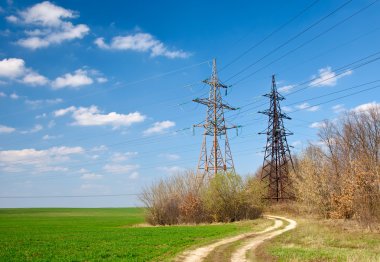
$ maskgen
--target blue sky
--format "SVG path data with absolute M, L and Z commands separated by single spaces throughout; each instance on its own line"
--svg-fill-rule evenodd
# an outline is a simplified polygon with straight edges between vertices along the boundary
M 379 96 L 378 81 L 380 34 L 380 3 L 365 0 L 351 1 L 182 1 L 91 1 L 66 0 L 49 2 L 29 1 L 0 1 L 0 196 L 68 196 L 133 194 L 160 178 L 169 176 L 179 171 L 196 168 L 202 137 L 202 130 L 196 129 L 194 133 L 191 127 L 205 119 L 205 108 L 194 103 L 191 99 L 204 96 L 209 89 L 200 82 L 211 75 L 211 60 L 216 57 L 221 81 L 231 86 L 223 99 L 240 110 L 226 114 L 227 122 L 242 126 L 238 133 L 232 129 L 229 135 L 236 171 L 243 176 L 254 172 L 261 166 L 266 138 L 256 134 L 266 128 L 267 119 L 256 112 L 269 106 L 263 96 L 270 88 L 272 74 L 276 74 L 278 88 L 287 99 L 282 102 L 283 109 L 294 119 L 284 124 L 295 134 L 288 139 L 298 153 L 310 143 L 317 143 L 317 133 L 323 119 L 335 120 L 347 110 L 361 110 L 378 105 Z M 87 207 L 140 205 L 137 196 L 65 198 L 0 198 L 0 207 L 61 206 Z M 255 45 L 268 36 L 265 42 Z

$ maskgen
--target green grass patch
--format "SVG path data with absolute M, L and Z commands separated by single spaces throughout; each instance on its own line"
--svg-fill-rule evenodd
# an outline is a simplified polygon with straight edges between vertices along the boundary
M 346 227 L 336 221 L 328 221 L 309 219 L 296 219 L 298 223 L 298 227 L 291 231 L 287 232 L 264 244 L 259 247 L 256 253 L 256 260 L 259 261 L 380 261 L 380 234 L 364 232 L 359 230 Z
M 113 261 L 164 261 L 172 258 L 180 252 L 192 246 L 201 245 L 215 240 L 224 237 L 250 231 L 265 220 L 246 221 L 237 223 L 194 226 L 177 226 L 147 227 L 135 226 L 144 222 L 144 209 L 140 208 L 79 209 L 61 208 L 48 208 L 44 209 L 0 209 L 0 261 L 98 261 L 102 260 Z

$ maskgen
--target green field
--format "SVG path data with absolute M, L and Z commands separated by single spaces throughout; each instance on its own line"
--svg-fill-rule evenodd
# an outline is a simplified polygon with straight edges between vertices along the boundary
M 380 233 L 366 232 L 356 227 L 354 222 L 334 220 L 323 220 L 295 218 L 298 223 L 297 229 L 287 232 L 260 246 L 257 251 L 257 255 L 254 261 L 325 261 L 376 262 L 380 261 Z
M 253 230 L 260 230 L 269 225 L 268 221 L 263 219 L 258 220 L 227 224 L 194 226 L 179 226 L 145 227 L 137 224 L 144 223 L 144 209 L 140 208 L 77 209 L 63 208 L 47 208 L 45 209 L 0 209 L 0 261 L 98 261 L 102 260 L 115 261 L 163 261 L 168 260 L 190 246 L 200 245 L 223 237 Z

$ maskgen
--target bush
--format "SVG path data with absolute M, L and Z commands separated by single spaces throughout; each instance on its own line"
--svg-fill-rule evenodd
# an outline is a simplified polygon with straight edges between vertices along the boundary
M 371 227 L 380 222 L 380 207 L 379 203 L 380 197 L 380 107 L 363 111 L 346 113 L 340 120 L 332 122 L 325 121 L 319 133 L 321 140 L 319 145 L 310 145 L 299 157 L 295 170 L 291 175 L 292 184 L 294 185 L 297 201 L 304 207 L 304 211 L 320 215 L 327 218 L 346 219 L 356 219 L 367 227 Z
M 260 182 L 256 179 L 251 179 L 244 182 L 240 176 L 232 173 L 226 174 L 218 174 L 213 178 L 206 180 L 200 179 L 194 173 L 189 171 L 166 179 L 162 179 L 158 182 L 144 189 L 140 198 L 147 207 L 147 222 L 156 225 L 168 225 L 184 223 L 230 222 L 245 219 L 252 219 L 261 216 L 263 206 L 261 200 L 262 188 Z

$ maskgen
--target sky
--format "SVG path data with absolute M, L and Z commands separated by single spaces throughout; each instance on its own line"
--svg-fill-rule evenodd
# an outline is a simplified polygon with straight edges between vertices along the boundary
M 345 113 L 379 106 L 380 2 L 372 0 L 342 1 L 310 0 L 279 1 L 92 1 L 76 0 L 54 1 L 8 1 L 0 2 L 0 207 L 117 207 L 141 205 L 136 194 L 159 179 L 196 168 L 202 141 L 202 129 L 191 127 L 205 119 L 206 107 L 193 103 L 193 99 L 207 96 L 208 87 L 201 81 L 211 76 L 212 58 L 216 59 L 220 81 L 229 86 L 222 99 L 230 105 L 241 109 L 226 113 L 227 124 L 242 126 L 237 130 L 230 130 L 229 138 L 236 171 L 243 176 L 253 174 L 262 164 L 266 137 L 257 135 L 267 127 L 267 117 L 257 112 L 268 108 L 268 99 L 262 96 L 271 89 L 271 75 L 275 75 L 279 91 L 287 99 L 281 102 L 282 109 L 293 119 L 285 121 L 285 127 L 294 133 L 288 140 L 292 153 L 299 153 L 311 143 L 318 143 L 318 129 L 325 118 L 334 121 Z

